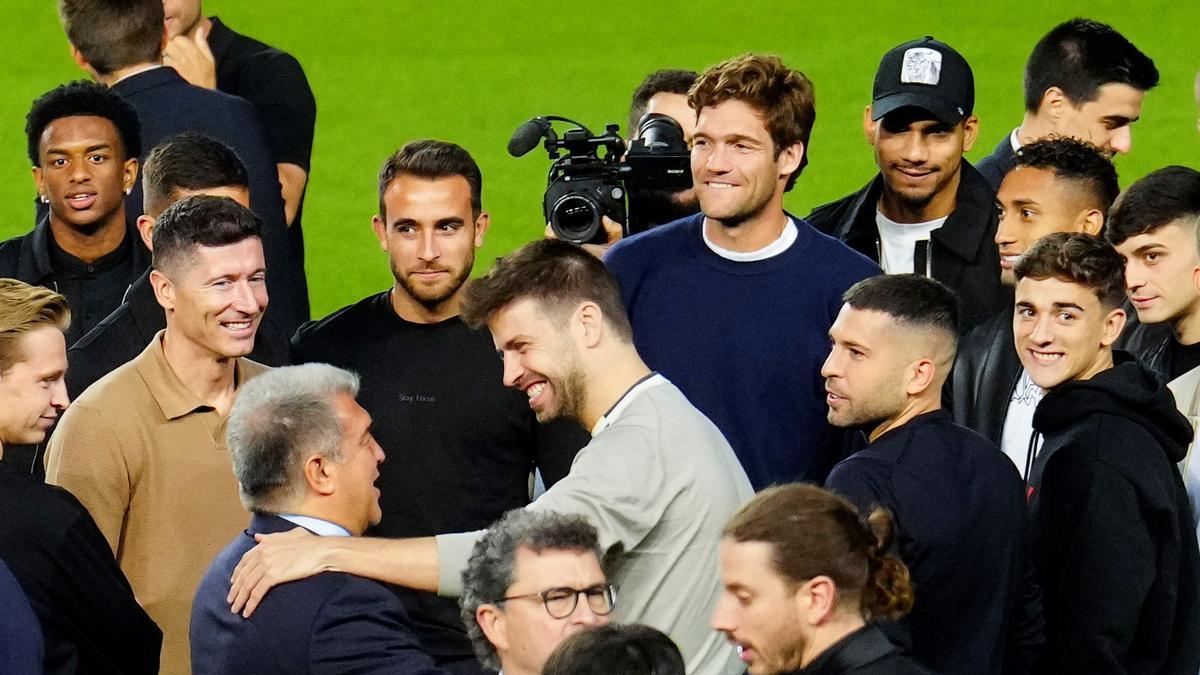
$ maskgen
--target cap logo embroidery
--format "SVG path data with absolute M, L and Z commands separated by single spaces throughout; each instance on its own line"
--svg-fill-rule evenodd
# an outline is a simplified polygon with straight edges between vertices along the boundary
M 903 57 L 900 79 L 901 83 L 912 83 L 936 86 L 939 82 L 942 63 L 942 54 L 936 50 L 918 47 L 906 50 Z

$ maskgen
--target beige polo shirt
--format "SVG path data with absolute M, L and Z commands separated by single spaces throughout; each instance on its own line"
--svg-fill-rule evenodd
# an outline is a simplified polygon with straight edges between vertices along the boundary
M 141 354 L 92 385 L 68 408 L 51 439 L 46 456 L 47 482 L 67 488 L 86 506 L 112 548 L 140 603 L 163 632 L 162 674 L 190 674 L 188 628 L 194 592 L 211 561 L 246 526 L 247 514 L 241 504 L 224 435 L 226 419 L 187 390 L 165 359 L 161 331 Z M 265 366 L 239 358 L 234 381 L 240 383 L 266 370 Z

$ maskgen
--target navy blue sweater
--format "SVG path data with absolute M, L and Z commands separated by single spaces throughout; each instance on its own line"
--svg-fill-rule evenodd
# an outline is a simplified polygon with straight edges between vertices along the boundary
M 756 490 L 772 484 L 803 480 L 820 483 L 835 462 L 840 445 L 827 422 L 823 379 L 819 371 L 829 351 L 828 331 L 842 304 L 842 295 L 853 283 L 880 272 L 868 259 L 795 217 L 799 237 L 785 252 L 765 260 L 739 263 L 719 256 L 704 244 L 702 233 L 703 216 L 698 214 L 645 232 L 622 241 L 611 248 L 605 260 L 617 278 L 632 325 L 636 348 L 649 366 L 665 375 L 720 429 L 731 444 Z

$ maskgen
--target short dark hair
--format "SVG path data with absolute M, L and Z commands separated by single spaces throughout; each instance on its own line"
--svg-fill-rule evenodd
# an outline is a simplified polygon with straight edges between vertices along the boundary
M 1040 280 L 1051 278 L 1070 283 L 1075 283 L 1091 289 L 1104 307 L 1109 309 L 1120 307 L 1125 298 L 1124 261 L 1114 248 L 1102 239 L 1087 234 L 1061 232 L 1048 235 L 1039 240 L 1018 259 L 1014 266 L 1016 280 L 1027 278 Z
M 817 576 L 829 576 L 837 586 L 840 597 L 852 599 L 863 618 L 887 617 L 897 620 L 913 608 L 914 594 L 907 566 L 890 551 L 896 533 L 892 513 L 880 507 L 874 508 L 864 522 L 857 507 L 842 497 L 814 485 L 794 483 L 765 489 L 738 510 L 725 526 L 723 535 L 735 542 L 760 542 L 772 545 L 774 570 L 791 584 L 800 585 Z
M 1106 214 L 1120 192 L 1117 173 L 1114 164 L 1101 150 L 1091 143 L 1073 138 L 1052 136 L 1034 141 L 1023 146 L 1016 151 L 1016 167 L 1027 167 L 1051 171 L 1059 178 L 1086 190 L 1092 195 L 1095 205 Z
M 433 140 L 418 140 L 406 144 L 386 160 L 380 172 L 378 181 L 379 201 L 379 216 L 386 219 L 385 193 L 391 182 L 403 174 L 425 179 L 436 179 L 459 176 L 465 179 L 469 185 L 473 213 L 477 217 L 482 210 L 482 175 L 477 163 L 465 149 L 455 143 Z
M 92 68 L 102 75 L 141 63 L 158 62 L 161 58 L 161 47 L 164 34 L 164 11 L 160 0 L 59 0 L 59 14 L 69 42 L 77 49 Z
M 632 96 L 627 131 L 627 136 L 632 137 L 637 129 L 638 122 L 645 115 L 650 99 L 657 94 L 666 93 L 686 96 L 700 75 L 695 71 L 680 69 L 662 69 L 649 74 L 634 91 Z
M 542 675 L 685 675 L 685 665 L 679 649 L 665 633 L 649 626 L 638 624 L 605 624 L 576 633 L 560 643 L 543 666 Z
M 249 189 L 249 179 L 247 169 L 234 151 L 223 143 L 205 135 L 190 132 L 169 137 L 160 142 L 148 155 L 143 166 L 143 201 L 144 211 L 149 214 L 159 213 L 174 201 L 178 190 L 201 190 L 219 187 L 234 186 Z
M 935 279 L 914 274 L 875 275 L 856 283 L 843 294 L 843 301 L 855 309 L 880 311 L 894 318 L 897 322 L 914 327 L 935 329 L 947 334 L 956 342 L 960 318 L 959 300 L 954 291 Z
M 804 153 L 797 168 L 787 180 L 784 190 L 790 190 L 809 161 L 809 141 L 815 120 L 815 95 L 812 83 L 802 72 L 788 68 L 778 56 L 746 54 L 713 66 L 703 72 L 689 93 L 688 104 L 698 112 L 705 107 L 715 106 L 730 100 L 740 101 L 756 109 L 761 115 L 774 143 L 776 159 L 781 151 L 797 142 L 804 143 Z
M 152 233 L 152 267 L 173 279 L 177 279 L 179 273 L 184 270 L 196 247 L 215 247 L 235 244 L 251 237 L 261 238 L 262 222 L 250 211 L 228 198 L 204 195 L 197 195 L 178 201 L 167 208 L 157 220 Z
M 632 328 L 624 308 L 616 279 L 600 260 L 578 247 L 559 240 L 543 239 L 527 244 L 499 260 L 487 274 L 467 285 L 460 314 L 465 322 L 476 327 L 485 325 L 494 314 L 514 302 L 527 298 L 535 300 L 546 310 L 561 311 L 574 309 L 581 302 L 594 302 L 600 309 L 606 321 L 618 337 L 627 342 L 632 342 Z
M 484 665 L 498 671 L 500 666 L 496 650 L 477 623 L 476 612 L 481 605 L 499 603 L 514 582 L 517 550 L 522 547 L 539 554 L 544 551 L 573 551 L 594 553 L 599 561 L 603 560 L 596 529 L 582 516 L 575 514 L 561 514 L 556 512 L 515 509 L 506 513 L 490 527 L 474 545 L 466 567 L 462 574 L 463 591 L 460 600 L 460 614 L 477 656 Z
M 141 153 L 141 128 L 136 109 L 121 97 L 104 86 L 94 82 L 79 80 L 61 85 L 35 99 L 26 118 L 27 151 L 30 160 L 34 166 L 40 166 L 40 148 L 41 138 L 47 126 L 61 118 L 77 116 L 92 116 L 108 119 L 117 130 L 125 160 L 138 157 Z
M 1076 106 L 1095 100 L 1101 86 L 1112 83 L 1126 84 L 1141 91 L 1148 91 L 1159 83 L 1159 73 L 1152 60 L 1109 25 L 1082 18 L 1075 18 L 1056 26 L 1036 44 L 1027 62 L 1024 75 L 1025 107 L 1028 112 L 1037 112 L 1046 90 L 1052 87 L 1060 88 L 1072 104 Z
M 1134 236 L 1147 233 L 1177 220 L 1200 220 L 1200 172 L 1187 167 L 1175 165 L 1158 169 L 1130 185 L 1117 199 L 1110 210 L 1106 233 L 1107 240 L 1115 246 Z

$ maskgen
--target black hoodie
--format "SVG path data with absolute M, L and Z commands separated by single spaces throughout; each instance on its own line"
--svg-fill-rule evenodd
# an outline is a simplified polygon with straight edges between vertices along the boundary
M 1116 366 L 1088 380 L 1067 382 L 1051 390 L 1037 407 L 1032 426 L 1045 438 L 1030 475 L 1027 488 L 1032 508 L 1034 559 L 1043 581 L 1047 643 L 1045 673 L 1196 673 L 1200 667 L 1200 557 L 1190 508 L 1176 463 L 1183 458 L 1194 433 L 1190 424 L 1176 409 L 1173 397 L 1151 372 L 1118 351 Z

